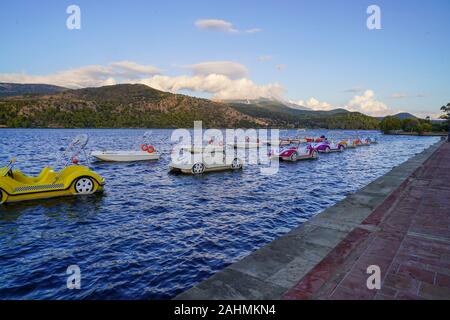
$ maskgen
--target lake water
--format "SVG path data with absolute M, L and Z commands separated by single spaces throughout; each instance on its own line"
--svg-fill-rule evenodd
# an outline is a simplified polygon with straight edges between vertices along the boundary
M 250 165 L 237 172 L 218 172 L 197 176 L 168 174 L 171 147 L 169 143 L 172 130 L 152 130 L 154 139 L 152 144 L 164 153 L 159 161 L 138 163 L 91 163 L 91 167 L 107 179 L 106 191 L 102 194 L 83 197 L 73 197 L 0 205 L 0 299 L 158 299 L 171 298 L 259 248 L 374 180 L 438 140 L 434 137 L 382 136 L 375 132 L 367 133 L 379 137 L 380 144 L 323 155 L 316 161 L 281 163 L 278 174 L 268 176 L 260 175 L 258 165 Z M 66 146 L 77 133 L 88 133 L 90 137 L 87 149 L 127 149 L 138 144 L 145 130 L 0 129 L 0 160 L 3 164 L 13 157 L 17 158 L 16 167 L 28 174 L 37 174 L 44 166 L 55 162 L 55 152 L 62 146 Z M 69 290 L 66 286 L 66 268 L 74 263 L 81 268 L 81 290 Z M 295 136 L 296 131 L 283 131 L 283 135 Z M 312 131 L 311 135 L 318 136 L 324 132 Z

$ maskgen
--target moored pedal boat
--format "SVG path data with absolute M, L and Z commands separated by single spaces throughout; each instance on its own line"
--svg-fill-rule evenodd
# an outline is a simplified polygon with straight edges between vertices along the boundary
M 345 148 L 356 148 L 356 144 L 355 144 L 353 139 L 342 139 L 344 140 L 340 140 L 339 143 L 345 146 Z
M 293 143 L 287 146 L 283 146 L 278 150 L 274 150 L 270 151 L 268 155 L 270 159 L 274 159 L 278 158 L 285 161 L 293 161 L 293 162 L 301 160 L 308 160 L 317 159 L 317 151 L 310 145 L 303 145 L 300 143 Z
M 354 144 L 357 146 L 369 146 L 371 144 L 370 141 L 371 140 L 358 138 L 354 140 Z
M 90 154 L 97 159 L 102 161 L 125 162 L 135 161 L 158 160 L 160 157 L 160 153 L 156 151 L 150 153 L 146 151 L 128 151 L 125 150 L 121 151 L 94 151 Z
M 208 172 L 230 170 L 238 170 L 243 168 L 243 161 L 239 158 L 234 156 L 232 157 L 227 157 L 225 148 L 220 149 L 216 148 L 209 148 L 205 147 L 201 149 L 192 149 L 189 151 L 183 148 L 184 153 L 181 156 L 172 154 L 172 160 L 169 166 L 169 171 L 174 172 L 179 172 L 187 174 L 199 175 Z
M 228 143 L 227 145 L 235 148 L 244 149 L 257 149 L 270 144 L 270 142 L 266 141 L 262 141 L 258 138 L 254 139 L 249 138 L 251 137 L 246 137 L 244 141 L 240 140 L 239 140 L 235 143 Z
M 24 174 L 19 170 L 14 170 L 12 166 L 8 166 L 0 169 L 0 203 L 24 201 L 73 195 L 91 194 L 102 190 L 105 183 L 102 177 L 85 166 L 75 165 L 71 165 L 58 172 L 50 167 L 45 167 L 38 176 L 34 177 L 28 176 Z
M 150 131 L 144 133 L 143 142 L 140 147 L 141 150 L 112 150 L 92 151 L 90 155 L 100 161 L 115 162 L 125 162 L 140 161 L 157 160 L 160 158 L 160 154 L 153 145 L 149 144 L 150 135 Z
M 344 145 L 340 142 L 336 143 L 333 141 L 324 140 L 326 141 L 312 144 L 312 147 L 318 152 L 323 153 L 342 152 L 345 150 L 345 145 Z
M 88 140 L 87 135 L 79 135 L 75 139 L 64 152 L 61 158 L 68 157 L 68 160 L 63 164 L 64 168 L 58 172 L 54 168 L 47 166 L 43 168 L 38 176 L 29 176 L 14 168 L 15 159 L 11 160 L 7 166 L 0 169 L 0 204 L 5 203 L 73 195 L 84 195 L 102 191 L 105 183 L 104 179 L 98 174 L 85 166 L 79 165 L 78 155 L 84 152 L 84 148 Z
M 368 137 L 367 139 L 370 143 L 371 144 L 378 144 L 378 142 L 377 138 L 373 137 Z
M 248 142 L 246 143 L 240 143 L 232 144 L 235 148 L 246 149 L 256 149 L 262 146 L 262 144 L 255 142 Z

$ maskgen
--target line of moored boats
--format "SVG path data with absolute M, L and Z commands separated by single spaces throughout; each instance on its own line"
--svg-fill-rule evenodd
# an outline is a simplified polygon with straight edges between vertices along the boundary
M 172 152 L 169 170 L 196 175 L 211 171 L 234 170 L 242 169 L 244 162 L 233 150 L 240 149 L 260 149 L 264 147 L 268 148 L 268 158 L 286 161 L 293 161 L 317 159 L 319 153 L 342 152 L 347 149 L 374 144 L 378 141 L 372 137 L 361 138 L 357 137 L 342 139 L 332 139 L 322 136 L 317 138 L 309 137 L 281 138 L 274 144 L 270 141 L 262 141 L 246 137 L 243 141 L 226 144 L 220 140 L 212 138 L 204 145 L 192 145 L 182 146 Z M 5 167 L 0 168 L 0 204 L 5 203 L 63 196 L 88 194 L 103 191 L 105 183 L 105 179 L 89 168 L 89 160 L 85 148 L 89 138 L 85 134 L 77 136 L 67 148 L 62 148 L 61 153 L 58 158 L 58 163 L 55 167 L 62 166 L 61 170 L 57 171 L 51 166 L 44 167 L 38 176 L 33 177 L 25 175 L 19 169 L 15 169 L 15 159 L 11 160 Z M 90 155 L 98 161 L 122 162 L 156 160 L 160 159 L 161 153 L 147 141 L 141 144 L 140 150 L 114 150 L 92 151 Z M 82 156 L 87 166 L 79 164 Z

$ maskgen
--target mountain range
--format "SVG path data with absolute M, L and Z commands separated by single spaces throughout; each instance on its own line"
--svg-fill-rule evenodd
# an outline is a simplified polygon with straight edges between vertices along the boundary
M 0 97 L 5 97 L 25 95 L 34 94 L 50 94 L 60 92 L 69 89 L 53 85 L 43 84 L 28 84 L 6 83 L 0 83 Z
M 410 113 L 406 112 L 400 112 L 402 113 L 398 113 L 394 115 L 393 116 L 401 120 L 408 119 L 417 119 L 419 118 Z
M 217 127 L 221 128 L 234 127 L 324 128 L 333 129 L 378 129 L 379 119 L 343 109 L 327 111 L 314 111 L 307 108 L 279 101 L 265 99 L 251 100 L 217 101 L 160 91 L 142 84 L 122 84 L 92 88 L 70 89 L 48 85 L 0 84 L 0 127 L 45 127 L 58 128 L 62 127 L 127 128 L 162 128 L 193 127 L 193 120 L 203 120 L 203 127 Z

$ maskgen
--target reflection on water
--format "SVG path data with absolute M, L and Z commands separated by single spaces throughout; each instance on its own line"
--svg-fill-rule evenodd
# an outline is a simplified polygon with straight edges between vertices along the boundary
M 170 298 L 267 243 L 380 176 L 436 141 L 434 137 L 381 136 L 379 144 L 327 155 L 320 155 L 319 160 L 294 163 L 281 163 L 278 174 L 271 176 L 260 175 L 258 166 L 250 165 L 241 171 L 212 173 L 197 177 L 167 173 L 170 156 L 170 130 L 153 130 L 153 143 L 163 154 L 159 161 L 135 163 L 92 163 L 93 168 L 107 179 L 105 193 L 84 197 L 69 197 L 4 205 L 0 207 L 0 298 L 131 299 Z M 67 145 L 76 134 L 87 131 L 91 138 L 87 149 L 127 149 L 138 144 L 145 130 L 45 130 L 1 129 L 0 161 L 4 163 L 13 156 L 17 157 L 17 167 L 27 174 L 37 174 L 43 166 L 55 162 L 55 152 L 62 146 Z M 82 273 L 81 290 L 66 290 L 66 268 L 73 264 L 79 265 Z M 296 135 L 295 131 L 284 131 L 284 135 Z M 310 134 L 317 136 L 324 132 L 317 131 Z
M 88 196 L 69 196 L 39 200 L 34 200 L 15 203 L 4 204 L 1 208 L 3 213 L 0 216 L 0 221 L 9 220 L 16 220 L 23 213 L 27 212 L 27 210 L 35 210 L 40 207 L 46 216 L 56 219 L 63 219 L 63 217 L 67 217 L 69 219 L 78 219 L 88 214 L 92 214 L 98 211 L 101 207 L 101 198 L 104 193 L 98 193 Z

